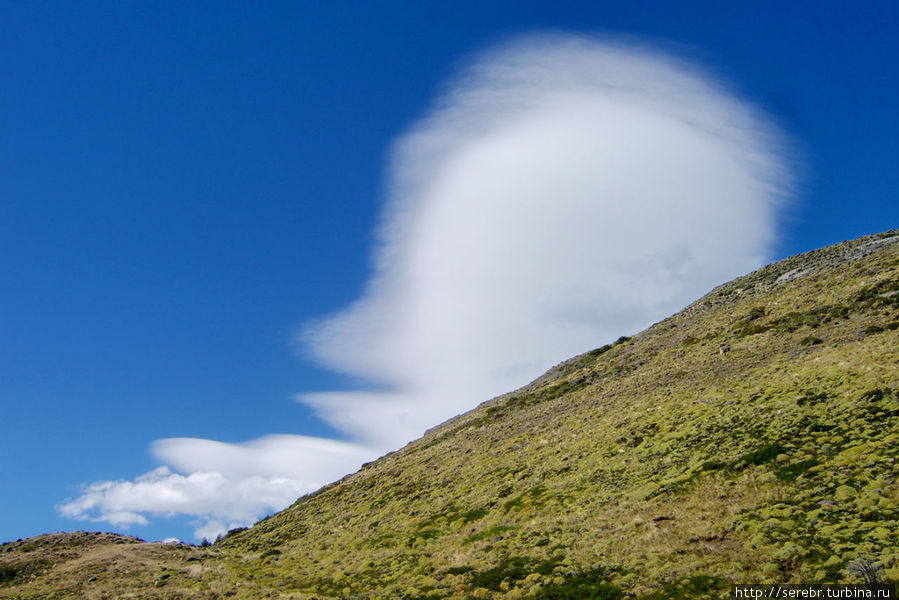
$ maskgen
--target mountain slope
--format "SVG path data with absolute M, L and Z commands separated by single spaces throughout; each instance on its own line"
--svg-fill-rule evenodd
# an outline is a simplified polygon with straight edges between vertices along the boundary
M 850 581 L 846 566 L 859 557 L 882 563 L 888 578 L 899 580 L 897 453 L 899 438 L 899 230 L 848 242 L 781 261 L 723 285 L 677 314 L 632 337 L 568 360 L 525 388 L 490 401 L 429 431 L 425 436 L 244 531 L 234 532 L 212 548 L 126 543 L 109 553 L 110 542 L 98 542 L 79 550 L 71 535 L 44 536 L 0 547 L 0 598 L 61 597 L 259 598 L 621 597 L 719 597 L 732 582 Z M 77 548 L 60 558 L 59 546 Z

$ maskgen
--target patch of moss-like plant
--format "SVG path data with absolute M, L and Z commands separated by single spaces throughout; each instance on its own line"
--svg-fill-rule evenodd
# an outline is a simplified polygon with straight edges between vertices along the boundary
M 827 393 L 823 392 L 807 391 L 798 397 L 796 401 L 798 406 L 809 405 L 813 405 L 827 401 L 830 397 Z
M 796 480 L 801 475 L 805 473 L 811 468 L 818 465 L 818 461 L 814 459 L 808 459 L 780 467 L 776 468 L 774 472 L 778 479 L 785 482 L 791 482 Z
M 701 466 L 701 471 L 714 471 L 718 470 L 723 469 L 730 465 L 726 462 L 713 460 L 704 462 Z
M 690 600 L 718 598 L 730 588 L 732 582 L 722 577 L 701 574 L 682 578 L 665 584 L 655 592 L 642 597 L 646 600 Z
M 777 443 L 768 443 L 751 452 L 745 454 L 740 457 L 739 462 L 751 465 L 760 465 L 768 462 L 774 459 L 779 455 L 785 452 L 786 448 Z
M 498 591 L 502 583 L 505 582 L 511 585 L 526 578 L 529 574 L 536 573 L 542 575 L 551 575 L 554 568 L 562 559 L 554 558 L 544 560 L 525 557 L 507 557 L 500 561 L 495 567 L 476 573 L 471 577 L 470 585 L 475 588 L 481 587 L 489 590 Z
M 512 409 L 520 409 L 563 396 L 564 394 L 572 392 L 586 385 L 588 380 L 584 377 L 573 380 L 565 380 L 551 385 L 532 393 L 514 396 L 507 400 L 504 407 Z
M 741 338 L 766 332 L 770 330 L 774 327 L 772 324 L 758 323 L 741 323 L 735 331 L 736 335 Z
M 875 388 L 862 393 L 859 397 L 859 400 L 863 402 L 878 402 L 891 397 L 895 397 L 896 391 L 889 388 Z
M 460 521 L 464 524 L 470 523 L 478 520 L 486 516 L 490 511 L 486 508 L 479 508 L 468 510 L 464 510 L 458 507 L 451 506 L 419 522 L 416 526 L 416 530 L 423 531 L 441 527 L 444 525 L 451 525 L 455 522 Z
M 528 490 L 503 504 L 504 511 L 507 512 L 514 510 L 519 510 L 523 507 L 525 503 L 529 503 L 531 506 L 539 508 L 544 502 L 544 496 L 548 490 L 542 484 Z
M 495 538 L 504 532 L 515 529 L 513 526 L 509 526 L 497 525 L 484 530 L 465 538 L 462 542 L 463 545 L 467 545 L 479 541 L 485 540 L 489 538 Z
M 611 570 L 601 567 L 582 572 L 570 573 L 564 576 L 563 582 L 544 586 L 532 597 L 538 600 L 618 600 L 625 597 L 623 590 L 609 582 Z

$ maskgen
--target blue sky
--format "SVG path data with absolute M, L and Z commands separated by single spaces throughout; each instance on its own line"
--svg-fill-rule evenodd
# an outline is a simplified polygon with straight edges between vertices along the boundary
M 456 73 L 487 47 L 524 33 L 551 31 L 627 37 L 695 63 L 747 103 L 761 109 L 786 142 L 778 155 L 798 175 L 791 203 L 776 211 L 766 252 L 772 259 L 899 226 L 897 190 L 899 70 L 895 56 L 899 9 L 891 2 L 480 2 L 164 3 L 7 3 L 0 6 L 0 81 L 0 277 L 0 473 L 5 491 L 0 500 L 0 541 L 73 528 L 122 530 L 114 521 L 80 521 L 60 515 L 58 507 L 93 482 L 130 481 L 163 465 L 184 474 L 211 470 L 192 466 L 191 457 L 215 454 L 217 445 L 160 446 L 153 441 L 174 438 L 240 443 L 279 433 L 366 443 L 358 431 L 323 406 L 330 402 L 354 412 L 358 397 L 296 396 L 366 387 L 380 364 L 363 354 L 350 366 L 328 357 L 354 343 L 310 350 L 298 340 L 314 320 L 338 314 L 372 287 L 374 233 L 389 189 L 391 149 L 428 112 Z M 149 509 L 126 531 L 150 539 L 195 538 L 206 517 L 184 513 L 170 519 Z M 605 343 L 615 328 L 600 329 L 583 350 Z M 237 522 L 227 516 L 211 520 L 226 526 Z M 488 399 L 472 396 L 457 409 Z

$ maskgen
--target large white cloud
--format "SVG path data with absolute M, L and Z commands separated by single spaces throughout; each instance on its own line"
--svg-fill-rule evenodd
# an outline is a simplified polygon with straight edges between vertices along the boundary
M 347 393 L 304 396 L 327 420 L 361 438 L 396 445 L 419 435 L 423 428 L 524 383 L 558 361 L 644 327 L 673 312 L 713 286 L 763 263 L 774 235 L 776 213 L 788 190 L 781 140 L 763 116 L 691 65 L 638 47 L 569 36 L 543 36 L 518 40 L 485 54 L 457 78 L 432 111 L 396 143 L 374 274 L 364 295 L 350 307 L 309 328 L 308 337 L 314 356 L 328 367 L 369 379 L 391 391 L 387 394 Z M 406 421 L 376 418 L 384 409 Z
M 96 483 L 61 509 L 70 516 L 137 522 L 147 514 L 191 513 L 205 516 L 208 523 L 245 522 L 262 512 L 262 502 L 240 497 L 242 490 L 257 489 L 272 510 L 288 505 L 288 494 L 306 492 L 355 468 L 360 462 L 417 437 L 423 430 L 492 396 L 522 385 L 556 362 L 646 326 L 675 311 L 715 285 L 763 264 L 774 238 L 777 213 L 790 188 L 782 139 L 764 116 L 689 63 L 638 46 L 583 37 L 555 35 L 522 38 L 481 55 L 453 80 L 429 113 L 395 143 L 373 274 L 364 294 L 348 308 L 308 326 L 305 337 L 313 357 L 325 366 L 369 381 L 372 389 L 304 395 L 300 399 L 359 444 L 285 436 L 241 446 L 202 440 L 162 440 L 155 448 L 162 461 L 187 475 L 157 470 L 133 482 Z M 197 499 L 189 506 L 163 502 L 154 493 L 175 490 Z M 214 474 L 222 474 L 231 486 L 203 496 Z M 226 491 L 234 498 L 214 500 Z

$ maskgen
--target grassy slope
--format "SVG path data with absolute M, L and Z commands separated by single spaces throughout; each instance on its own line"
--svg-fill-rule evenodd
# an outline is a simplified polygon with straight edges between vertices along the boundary
M 424 437 L 209 549 L 144 544 L 97 542 L 62 558 L 46 558 L 71 538 L 46 536 L 0 547 L 0 597 L 146 597 L 173 598 L 344 597 L 469 598 L 474 597 L 613 598 L 626 591 L 642 597 L 718 597 L 730 582 L 847 581 L 847 562 L 860 557 L 882 562 L 890 579 L 899 580 L 897 453 L 899 446 L 899 231 L 796 256 L 724 285 L 680 313 L 623 342 L 571 359 L 524 389 L 493 400 L 428 432 Z

